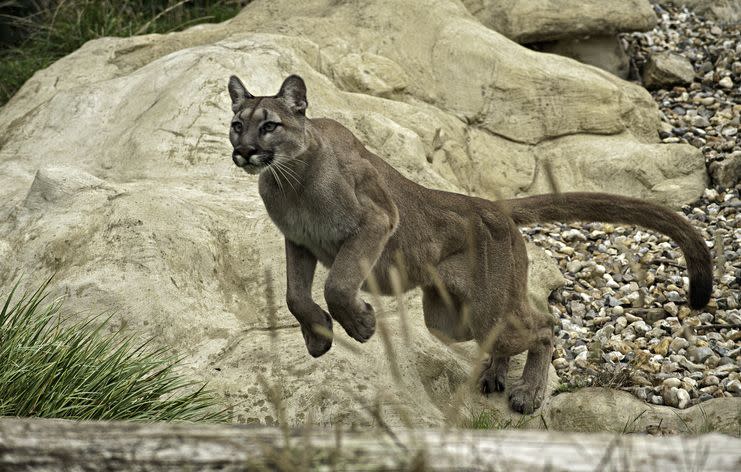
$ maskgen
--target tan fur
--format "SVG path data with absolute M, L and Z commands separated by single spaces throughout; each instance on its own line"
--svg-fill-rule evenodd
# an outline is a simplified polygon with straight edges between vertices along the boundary
M 553 346 L 553 317 L 536 311 L 527 302 L 527 257 L 524 241 L 516 226 L 544 221 L 600 220 L 638 224 L 664 232 L 677 240 L 685 253 L 692 282 L 692 306 L 703 306 L 709 299 L 711 283 L 711 258 L 700 235 L 681 217 L 663 207 L 628 198 L 603 194 L 580 193 L 538 196 L 497 202 L 426 188 L 407 179 L 363 146 L 348 129 L 330 119 L 306 119 L 306 90 L 302 78 L 290 76 L 275 97 L 252 97 L 236 77 L 230 79 L 229 88 L 235 114 L 230 138 L 234 147 L 233 162 L 251 173 L 259 173 L 259 191 L 269 215 L 286 238 L 287 306 L 299 322 L 310 355 L 320 356 L 330 349 L 332 340 L 316 333 L 316 324 L 331 330 L 334 318 L 352 338 L 365 343 L 375 331 L 374 309 L 359 296 L 371 269 L 383 294 L 393 294 L 388 270 L 395 265 L 403 266 L 405 290 L 422 287 L 424 320 L 431 332 L 450 341 L 475 340 L 492 353 L 478 378 L 482 393 L 504 390 L 509 356 L 529 351 L 522 378 L 509 388 L 510 405 L 517 411 L 530 413 L 542 403 Z M 311 299 L 311 289 L 317 261 L 330 268 L 324 291 L 329 314 Z M 266 123 L 280 121 L 275 130 L 266 133 Z

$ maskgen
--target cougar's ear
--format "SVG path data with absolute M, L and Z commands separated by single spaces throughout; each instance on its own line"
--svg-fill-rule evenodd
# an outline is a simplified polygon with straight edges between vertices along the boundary
M 307 107 L 306 88 L 304 81 L 299 75 L 291 75 L 285 79 L 276 97 L 283 98 L 292 110 L 297 113 L 304 115 Z
M 232 109 L 235 113 L 239 110 L 243 103 L 247 99 L 254 98 L 254 96 L 248 92 L 246 88 L 239 78 L 234 75 L 230 77 L 228 85 L 228 89 L 232 102 Z

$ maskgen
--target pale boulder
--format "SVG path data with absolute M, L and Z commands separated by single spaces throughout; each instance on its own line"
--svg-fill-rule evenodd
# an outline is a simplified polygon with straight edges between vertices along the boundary
M 619 1 L 607 0 L 463 0 L 464 6 L 485 25 L 520 43 L 531 43 L 578 37 L 598 36 L 631 31 L 646 31 L 652 29 L 657 21 L 649 0 L 623 0 Z

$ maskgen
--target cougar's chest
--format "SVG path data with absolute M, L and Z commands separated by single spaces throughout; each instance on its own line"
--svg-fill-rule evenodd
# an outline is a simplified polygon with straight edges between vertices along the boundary
M 344 240 L 357 229 L 357 222 L 350 211 L 341 204 L 335 201 L 328 195 L 316 192 L 306 191 L 300 194 L 277 191 L 261 181 L 260 186 L 260 193 L 269 216 L 286 238 L 297 244 L 306 248 L 314 254 L 321 263 L 328 266 L 332 263 Z

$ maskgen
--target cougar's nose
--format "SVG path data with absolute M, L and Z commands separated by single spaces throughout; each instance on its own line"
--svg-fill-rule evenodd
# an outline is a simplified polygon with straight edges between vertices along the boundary
M 249 161 L 250 157 L 256 153 L 257 149 L 253 146 L 239 146 L 233 150 L 232 157 L 234 163 L 238 166 L 242 166 L 246 165 Z

